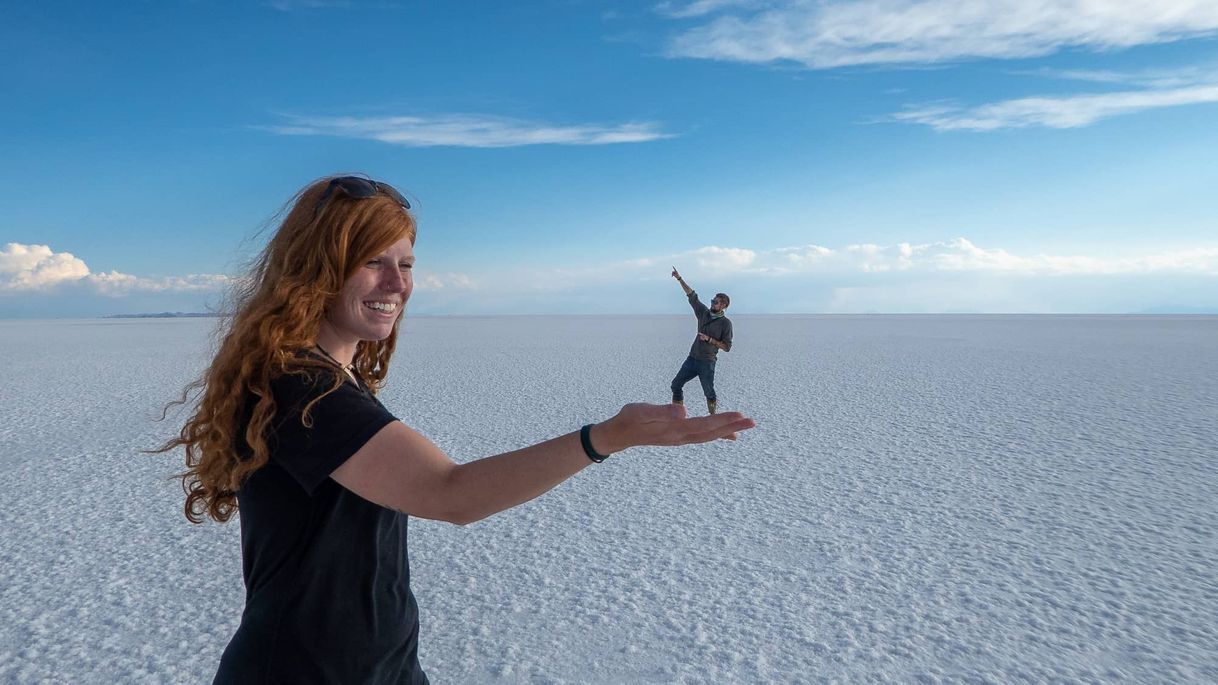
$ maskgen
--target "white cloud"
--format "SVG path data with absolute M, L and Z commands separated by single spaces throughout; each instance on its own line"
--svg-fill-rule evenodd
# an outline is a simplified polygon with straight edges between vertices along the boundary
M 56 253 L 48 245 L 27 245 L 9 242 L 0 253 L 0 291 L 47 291 L 66 284 L 81 284 L 103 295 L 119 296 L 135 292 L 195 292 L 220 290 L 231 282 L 231 277 L 214 274 L 197 274 L 156 278 L 143 278 L 116 271 L 93 273 L 84 261 L 67 252 Z
M 815 69 L 868 64 L 933 63 L 978 58 L 1022 58 L 1046 55 L 1067 48 L 1102 50 L 1176 41 L 1218 32 L 1218 4 L 1212 0 L 1103 0 L 858 0 L 852 1 L 802 0 L 788 3 L 767 3 L 758 11 L 740 11 L 683 32 L 671 41 L 668 52 L 672 56 L 758 63 L 790 61 Z M 706 14 L 727 3 L 690 3 L 684 16 Z
M 461 147 L 492 148 L 547 144 L 570 145 L 596 145 L 645 142 L 674 137 L 661 131 L 656 123 L 648 122 L 634 122 L 607 126 L 592 124 L 566 126 L 483 115 L 446 115 L 433 117 L 402 116 L 386 117 L 292 117 L 289 125 L 259 127 L 283 135 L 315 135 L 366 139 L 410 147 L 450 146 Z
M 1194 104 L 1218 102 L 1218 85 L 1198 85 L 1182 88 L 1049 97 L 1031 97 L 1014 99 L 967 108 L 944 105 L 919 106 L 890 116 L 893 121 L 923 124 L 941 130 L 991 131 L 998 129 L 1038 126 L 1053 128 L 1074 128 L 1088 125 L 1105 118 L 1151 109 Z
M 726 248 L 714 246 L 708 246 L 696 250 L 692 254 L 699 266 L 705 269 L 723 271 L 734 271 L 748 268 L 755 262 L 757 255 L 753 250 L 738 248 Z
M 24 245 L 16 243 L 8 243 L 0 253 L 0 291 L 9 290 L 37 290 L 55 286 L 61 283 L 78 281 L 90 274 L 86 263 L 69 253 L 54 253 L 48 245 Z

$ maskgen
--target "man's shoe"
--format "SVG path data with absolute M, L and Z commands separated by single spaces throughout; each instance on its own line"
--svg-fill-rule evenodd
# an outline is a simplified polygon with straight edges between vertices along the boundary
M 683 400 L 679 399 L 674 399 L 673 398 L 672 403 L 673 404 L 684 406 L 684 404 Z
M 717 408 L 717 402 L 714 400 L 707 400 L 708 411 L 712 415 L 716 414 Z

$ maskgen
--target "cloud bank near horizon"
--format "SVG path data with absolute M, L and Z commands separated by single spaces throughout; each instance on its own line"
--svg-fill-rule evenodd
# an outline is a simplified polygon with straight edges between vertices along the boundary
M 767 251 L 711 246 L 662 258 L 635 260 L 629 263 L 641 266 L 656 266 L 670 260 L 690 259 L 703 270 L 726 273 L 737 272 L 774 276 L 808 273 L 830 274 L 903 272 L 927 274 L 968 272 L 1033 276 L 1075 276 L 1168 273 L 1218 276 L 1218 247 L 1202 247 L 1132 256 L 1108 257 L 1081 255 L 1018 255 L 1004 249 L 979 247 L 963 236 L 952 240 L 923 244 L 901 243 L 886 245 L 864 243 L 847 245 L 836 249 L 817 245 L 786 247 Z
M 834 248 L 812 244 L 759 251 L 741 247 L 706 246 L 684 252 L 655 257 L 643 257 L 583 268 L 541 269 L 547 282 L 561 272 L 562 280 L 650 272 L 671 263 L 692 264 L 699 272 L 721 274 L 745 274 L 774 277 L 802 274 L 868 274 L 894 272 L 921 274 L 968 272 L 1033 276 L 1075 276 L 1167 273 L 1218 276 L 1218 247 L 1201 247 L 1128 256 L 1061 255 L 1045 254 L 1019 255 L 1004 249 L 981 247 L 966 238 L 960 237 L 945 241 L 917 244 L 905 242 L 888 245 L 861 243 Z M 66 283 L 86 283 L 103 295 L 118 295 L 140 291 L 217 291 L 231 284 L 235 278 L 221 273 L 145 278 L 113 271 L 93 273 L 85 262 L 69 252 L 54 252 L 49 246 L 8 243 L 0 253 L 0 292 L 49 290 Z M 414 286 L 421 290 L 476 290 L 497 278 L 476 278 L 460 272 L 417 272 Z
M 565 268 L 525 265 L 502 270 L 480 269 L 476 276 L 456 271 L 416 269 L 415 290 L 426 298 L 412 298 L 413 310 L 428 313 L 485 313 L 583 312 L 610 291 L 625 311 L 654 309 L 647 298 L 633 304 L 629 297 L 652 292 L 674 264 L 692 281 L 748 292 L 752 311 L 1054 311 L 1043 302 L 1070 299 L 1072 293 L 1087 293 L 1086 306 L 1104 312 L 1186 304 L 1218 307 L 1213 297 L 1204 295 L 1218 285 L 1218 245 L 1124 255 L 1019 254 L 1003 248 L 979 246 L 964 237 L 931 243 L 855 244 L 833 247 L 811 244 L 762 250 L 739 247 L 705 246 L 683 252 Z M 112 271 L 94 273 L 80 257 L 42 245 L 7 244 L 0 252 L 0 300 L 85 292 L 107 301 L 142 298 L 140 307 L 152 296 L 196 296 L 202 308 L 205 297 L 218 295 L 236 281 L 230 275 L 210 274 L 148 278 Z M 1172 300 L 1180 283 L 1188 284 L 1185 300 Z

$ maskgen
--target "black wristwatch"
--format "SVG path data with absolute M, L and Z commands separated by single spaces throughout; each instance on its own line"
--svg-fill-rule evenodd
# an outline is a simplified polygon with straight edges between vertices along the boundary
M 600 463 L 607 459 L 609 455 L 604 455 L 597 452 L 592 446 L 590 439 L 590 430 L 594 424 L 589 424 L 582 427 L 580 431 L 580 438 L 583 449 L 588 458 L 594 462 Z

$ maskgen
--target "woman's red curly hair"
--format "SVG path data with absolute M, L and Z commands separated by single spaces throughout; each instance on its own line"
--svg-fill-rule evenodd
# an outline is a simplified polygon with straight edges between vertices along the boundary
M 335 189 L 318 212 L 317 205 L 331 178 L 309 184 L 289 201 L 290 210 L 244 280 L 237 286 L 218 352 L 202 377 L 188 385 L 180 402 L 201 389 L 194 411 L 178 435 L 155 451 L 164 452 L 184 445 L 187 471 L 179 475 L 186 495 L 185 515 L 191 522 L 201 523 L 205 515 L 220 523 L 229 520 L 237 507 L 236 493 L 244 481 L 269 460 L 268 433 L 277 409 L 271 389 L 271 380 L 283 374 L 307 372 L 311 367 L 333 371 L 333 366 L 301 353 L 312 348 L 327 308 L 348 278 L 368 260 L 403 238 L 415 241 L 416 225 L 411 213 L 385 194 L 357 200 Z M 382 387 L 398 335 L 397 323 L 386 340 L 359 342 L 353 362 L 355 371 L 374 391 Z M 337 373 L 331 392 L 344 382 Z M 308 425 L 310 404 L 302 418 Z

